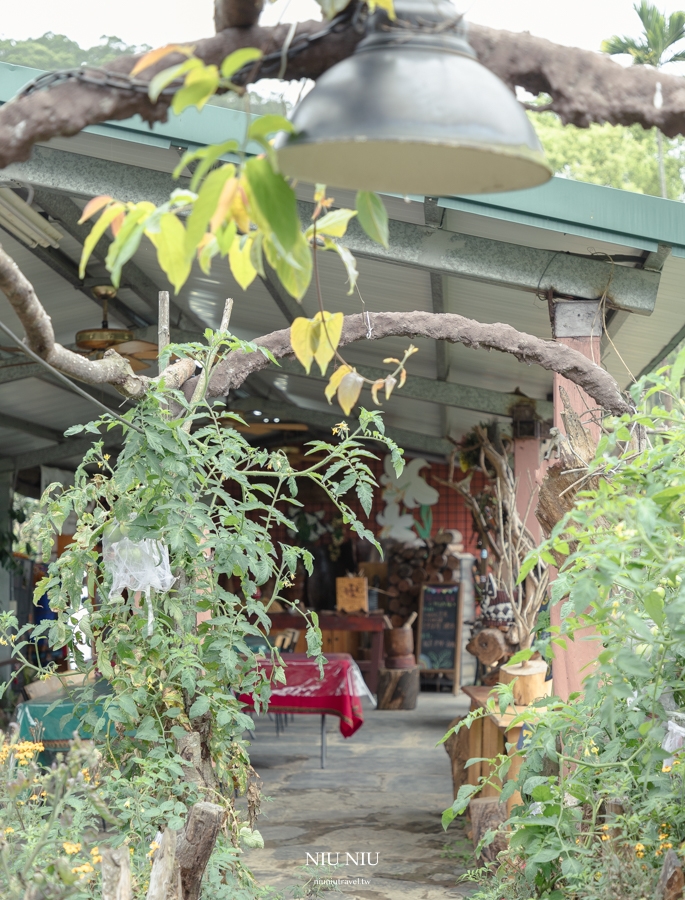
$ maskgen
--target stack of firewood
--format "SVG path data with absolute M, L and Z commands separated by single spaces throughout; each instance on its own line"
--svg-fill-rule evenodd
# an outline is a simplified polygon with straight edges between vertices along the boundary
M 400 627 L 411 613 L 418 610 L 418 603 L 422 585 L 427 584 L 458 582 L 460 577 L 460 559 L 457 554 L 463 551 L 462 535 L 457 531 L 439 531 L 435 538 L 415 547 L 396 544 L 388 551 L 388 584 L 386 608 L 394 627 Z

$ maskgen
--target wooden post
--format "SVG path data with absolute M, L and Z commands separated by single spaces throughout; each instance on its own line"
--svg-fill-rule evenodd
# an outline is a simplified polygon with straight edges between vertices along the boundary
M 131 900 L 130 852 L 126 844 L 114 850 L 103 846 L 101 867 L 102 875 L 102 900 Z
M 160 291 L 158 295 L 158 359 L 161 359 L 162 351 L 167 347 L 170 342 L 170 329 L 169 320 L 170 300 L 168 291 Z M 160 376 L 164 368 L 159 361 L 158 369 Z
M 684 895 L 685 880 L 682 867 L 679 858 L 671 848 L 665 856 L 662 871 L 658 882 L 654 900 L 681 900 Z

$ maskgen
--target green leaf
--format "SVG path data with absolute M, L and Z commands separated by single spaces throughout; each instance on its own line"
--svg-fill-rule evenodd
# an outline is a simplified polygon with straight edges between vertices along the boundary
M 282 116 L 273 114 L 261 116 L 252 122 L 249 127 L 247 133 L 248 139 L 263 141 L 267 140 L 270 135 L 281 132 L 294 133 L 294 126 L 289 120 Z
M 117 699 L 119 706 L 131 719 L 136 720 L 139 718 L 138 710 L 135 702 L 130 694 L 121 694 Z
M 664 624 L 664 598 L 655 592 L 652 592 L 643 599 L 643 605 L 648 616 L 660 627 Z
M 255 48 L 242 48 L 233 52 L 222 61 L 221 68 L 221 73 L 222 77 L 230 79 L 237 72 L 245 66 L 252 62 L 259 60 L 262 56 L 262 52 Z
M 217 160 L 230 152 L 238 149 L 238 143 L 234 139 L 219 144 L 211 145 L 192 151 L 186 151 L 171 175 L 175 179 L 180 177 L 186 167 L 193 162 L 200 160 L 192 173 L 190 185 L 190 191 L 196 191 L 201 181 Z
M 160 736 L 154 719 L 150 715 L 146 715 L 143 719 L 135 734 L 136 739 L 148 741 L 158 741 Z
M 251 205 L 256 205 L 258 215 L 268 227 L 286 252 L 295 250 L 301 234 L 295 193 L 282 175 L 274 171 L 267 158 L 255 158 L 248 161 L 244 168 L 250 195 Z
M 325 19 L 330 20 L 332 19 L 350 5 L 351 0 L 315 0 L 321 8 Z
M 356 207 L 360 224 L 368 236 L 374 241 L 387 249 L 389 245 L 389 235 L 388 214 L 382 200 L 375 192 L 359 191 L 356 197 Z
M 186 253 L 191 256 L 206 231 L 211 218 L 217 207 L 218 201 L 226 181 L 235 175 L 235 165 L 228 163 L 210 172 L 205 180 L 194 204 L 193 209 L 187 221 L 186 232 Z
M 299 301 L 304 297 L 312 278 L 312 252 L 308 242 L 302 233 L 298 231 L 298 239 L 290 254 L 286 257 L 275 255 L 275 268 L 281 282 L 285 288 L 293 297 Z M 269 242 L 265 241 L 265 249 L 269 246 Z
M 148 97 L 155 104 L 162 91 L 176 80 L 187 73 L 196 68 L 204 65 L 200 59 L 196 58 L 191 58 L 179 64 L 171 67 L 160 72 L 151 79 L 148 90 Z
M 217 67 L 213 65 L 196 67 L 186 75 L 184 86 L 175 93 L 172 102 L 172 111 L 178 115 L 191 106 L 195 106 L 199 111 L 214 94 L 219 85 L 219 73 Z
M 209 698 L 203 695 L 199 697 L 192 705 L 189 711 L 189 717 L 192 719 L 204 715 L 209 710 L 210 706 Z
M 158 233 L 147 232 L 148 236 L 156 248 L 159 265 L 166 274 L 177 293 L 186 281 L 190 273 L 192 264 L 186 251 L 186 233 L 182 223 L 173 213 L 165 213 L 160 220 Z

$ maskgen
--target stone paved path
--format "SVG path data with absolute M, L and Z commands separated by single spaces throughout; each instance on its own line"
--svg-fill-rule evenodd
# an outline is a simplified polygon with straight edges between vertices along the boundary
M 265 849 L 248 852 L 246 861 L 262 883 L 281 889 L 303 884 L 308 876 L 302 869 L 309 861 L 309 871 L 337 881 L 338 889 L 359 900 L 433 900 L 466 897 L 473 888 L 455 884 L 459 875 L 474 864 L 471 842 L 466 839 L 461 822 L 452 825 L 446 834 L 441 827 L 441 813 L 452 801 L 450 762 L 443 747 L 435 747 L 452 719 L 466 710 L 466 698 L 456 698 L 449 694 L 420 694 L 417 710 L 397 712 L 365 709 L 365 724 L 351 739 L 343 739 L 338 730 L 338 720 L 327 716 L 328 757 L 326 770 L 319 769 L 319 717 L 299 715 L 278 738 L 274 723 L 266 718 L 257 719 L 256 738 L 252 747 L 252 762 L 262 779 L 265 801 L 258 826 L 265 840 Z M 332 853 L 331 862 L 349 863 L 333 871 L 312 866 L 312 858 L 321 862 L 321 853 Z

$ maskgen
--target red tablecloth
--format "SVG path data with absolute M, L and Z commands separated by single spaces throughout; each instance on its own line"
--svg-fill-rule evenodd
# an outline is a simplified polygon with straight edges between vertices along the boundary
M 320 678 L 318 663 L 304 654 L 284 654 L 282 658 L 285 670 L 286 685 L 272 681 L 272 690 L 269 705 L 269 711 L 302 714 L 334 715 L 340 717 L 340 732 L 346 738 L 354 734 L 363 723 L 362 705 L 356 687 L 356 679 L 362 677 L 352 657 L 348 654 L 328 654 L 324 666 L 324 678 Z M 263 660 L 259 662 L 259 669 L 270 678 L 273 666 L 270 661 Z M 249 708 L 255 707 L 252 698 L 241 694 L 240 699 Z

